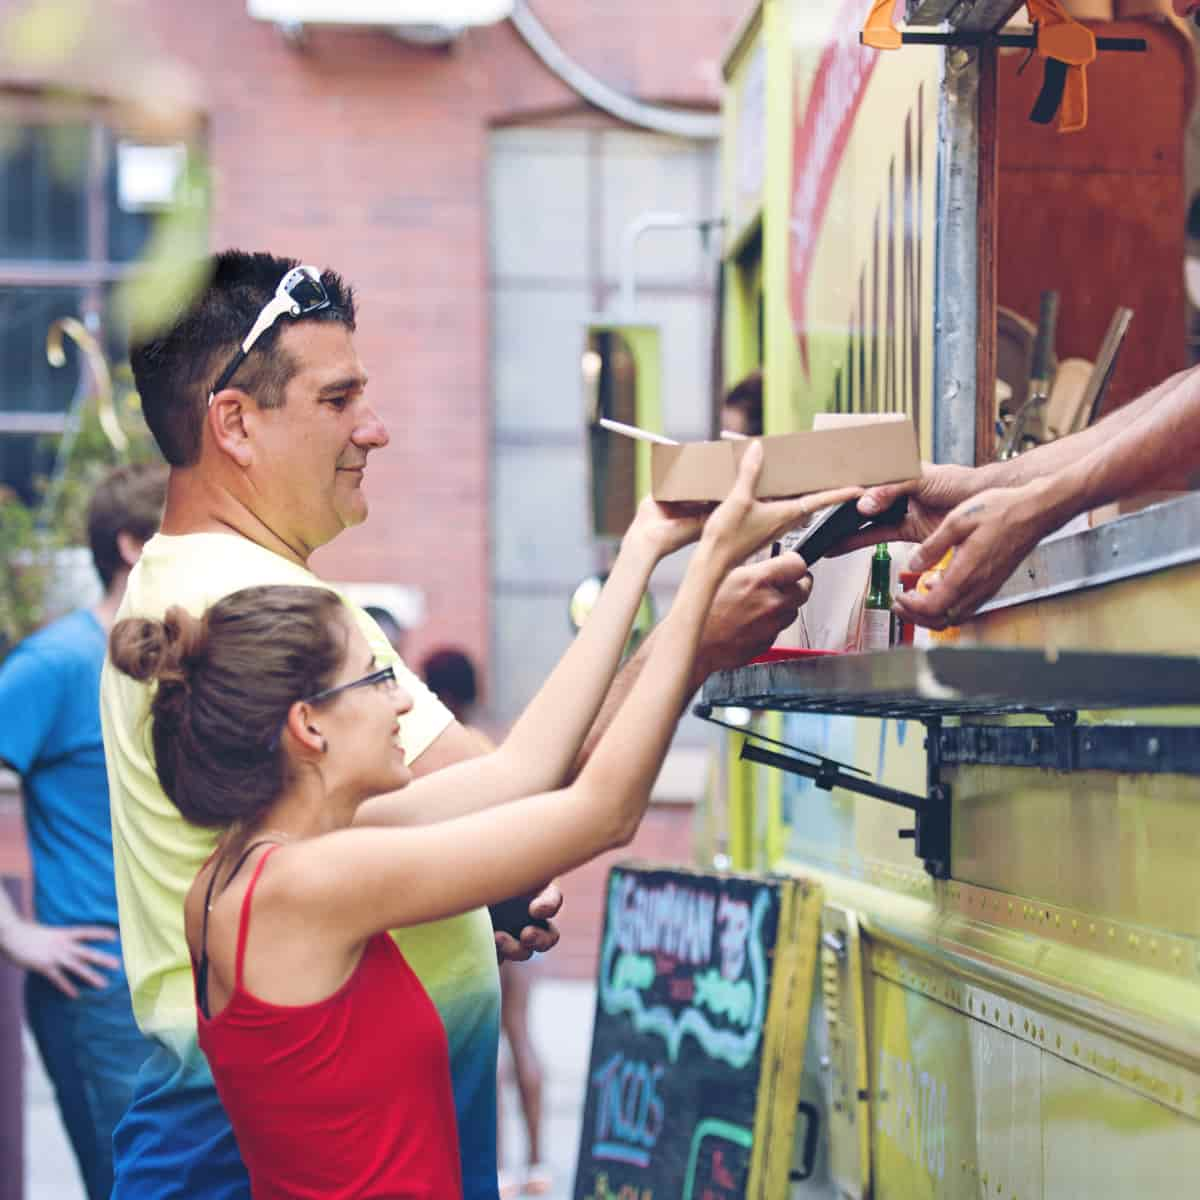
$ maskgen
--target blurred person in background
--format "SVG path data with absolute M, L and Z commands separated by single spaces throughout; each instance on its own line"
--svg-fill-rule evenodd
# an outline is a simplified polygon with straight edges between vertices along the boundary
M 99 688 L 107 638 L 131 568 L 159 524 L 165 496 L 166 469 L 158 466 L 118 467 L 99 483 L 90 501 L 86 523 L 93 560 L 105 592 L 95 607 L 75 611 L 20 642 L 0 665 L 0 755 L 22 778 L 25 818 L 33 870 L 34 920 L 23 919 L 0 888 L 0 954 L 26 972 L 26 1013 L 90 1200 L 108 1200 L 112 1186 L 112 1131 L 131 1099 L 136 1073 L 151 1047 L 136 1027 L 121 959 L 108 790 L 101 738 Z
M 763 406 L 763 372 L 756 369 L 745 376 L 728 390 L 722 400 L 720 419 L 720 429 L 750 438 L 762 436 L 764 429 Z
M 352 290 L 339 276 L 272 255 L 228 251 L 213 258 L 206 287 L 130 352 L 143 414 L 171 469 L 162 532 L 150 541 L 129 583 L 120 616 L 159 619 L 175 604 L 196 616 L 235 590 L 271 584 L 326 587 L 307 565 L 310 554 L 368 516 L 364 480 L 370 453 L 387 445 L 390 436 L 366 394 L 367 376 L 354 344 L 355 306 Z M 100 701 L 112 798 L 114 856 L 125 961 L 138 1023 L 156 1042 L 114 1138 L 114 1200 L 246 1200 L 248 1175 L 197 1040 L 195 998 L 183 917 L 185 893 L 215 847 L 214 832 L 187 825 L 161 789 L 144 735 L 152 688 L 105 667 Z M 499 1027 L 498 955 L 521 959 L 554 946 L 558 932 L 545 924 L 562 904 L 554 886 L 523 904 L 519 937 L 494 927 L 483 909 L 399 932 L 400 946 L 439 1010 L 448 1039 L 465 1195 L 470 1200 L 496 1200 L 496 1063 Z M 765 650 L 794 619 L 812 584 L 799 556 L 781 557 L 731 571 L 709 610 L 690 676 L 692 691 L 714 670 L 740 665 Z M 382 666 L 391 666 L 413 704 L 402 720 L 403 743 L 418 778 L 479 755 L 478 742 L 402 663 L 370 616 L 347 600 L 345 606 Z M 657 637 L 653 633 L 614 681 L 570 775 L 581 767 L 633 687 Z M 563 784 L 538 757 L 512 765 L 514 794 L 529 794 Z
M 363 610 L 377 625 L 398 656 L 404 658 L 407 632 L 390 610 L 378 605 L 366 605 Z
M 526 1159 L 520 1169 L 505 1167 L 503 1144 L 503 1104 L 508 1079 L 503 1060 L 498 1073 L 498 1120 L 497 1139 L 500 1200 L 512 1200 L 519 1195 L 546 1195 L 552 1187 L 552 1177 L 541 1153 L 541 1125 L 543 1074 L 541 1063 L 530 1033 L 528 1020 L 531 983 L 530 964 L 507 961 L 500 962 L 501 1006 L 501 1031 L 507 1042 L 526 1135 Z M 461 649 L 446 647 L 431 652 L 421 664 L 421 674 L 427 686 L 445 704 L 464 727 L 471 729 L 471 715 L 478 700 L 477 671 L 471 658 Z M 478 732 L 482 754 L 493 747 L 483 732 Z

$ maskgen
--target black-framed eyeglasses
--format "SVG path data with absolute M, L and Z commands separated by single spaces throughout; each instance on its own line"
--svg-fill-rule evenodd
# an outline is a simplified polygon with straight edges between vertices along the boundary
M 284 315 L 294 319 L 330 307 L 331 303 L 318 269 L 309 265 L 300 265 L 290 270 L 280 282 L 271 300 L 263 307 L 239 349 L 215 381 L 208 398 L 210 407 L 216 394 L 226 387 L 257 341 Z
M 378 684 L 387 684 L 390 690 L 398 686 L 394 663 L 351 682 L 325 689 L 313 694 L 300 698 L 298 702 L 305 703 L 317 703 L 325 701 L 345 691 Z M 286 725 L 286 720 L 272 738 L 268 748 L 273 751 L 277 748 L 281 740 L 283 731 Z
M 301 698 L 300 702 L 309 703 L 316 703 L 325 701 L 338 694 L 353 689 L 381 684 L 386 684 L 394 688 L 398 683 L 396 675 L 394 665 L 390 664 L 383 668 L 351 682 L 328 688 L 311 695 Z

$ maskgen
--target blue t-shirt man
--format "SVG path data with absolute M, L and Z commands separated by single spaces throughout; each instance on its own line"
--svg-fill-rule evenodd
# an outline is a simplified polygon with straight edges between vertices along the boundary
M 0 665 L 0 757 L 22 777 L 26 828 L 33 869 L 35 926 L 19 921 L 4 925 L 0 949 L 22 962 L 15 938 L 60 939 L 54 962 L 28 972 L 26 983 L 26 1016 L 55 1091 L 61 1114 L 91 1200 L 107 1200 L 112 1187 L 112 1130 L 130 1102 L 135 1076 L 150 1047 L 136 1027 L 120 955 L 108 791 L 99 717 L 99 683 L 107 636 L 95 614 L 82 609 L 42 629 L 15 647 Z

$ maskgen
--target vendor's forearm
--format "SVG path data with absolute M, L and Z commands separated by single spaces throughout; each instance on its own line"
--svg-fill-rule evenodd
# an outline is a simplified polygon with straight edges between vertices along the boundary
M 1153 418 L 1168 399 L 1174 400 L 1179 393 L 1196 391 L 1200 381 L 1195 368 L 1178 373 L 1097 423 L 1075 434 L 1048 442 L 1006 462 L 990 464 L 980 469 L 987 474 L 981 482 L 984 487 L 1017 486 L 1054 475 L 1079 463 L 1081 459 L 1109 445 L 1128 430 L 1147 418 Z M 1158 481 L 1157 486 L 1171 486 Z
M 1132 420 L 1110 426 L 1111 435 L 1097 441 L 1087 454 L 1074 458 L 1053 475 L 1048 502 L 1057 506 L 1064 520 L 1095 507 L 1150 490 L 1192 486 L 1200 469 L 1200 372 L 1191 371 L 1172 378 L 1167 385 L 1137 402 L 1138 411 Z M 1097 430 L 1110 424 L 1106 420 Z M 1151 404 L 1143 403 L 1153 395 Z

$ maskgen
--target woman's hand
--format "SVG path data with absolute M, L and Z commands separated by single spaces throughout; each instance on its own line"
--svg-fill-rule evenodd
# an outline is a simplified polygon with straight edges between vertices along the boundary
M 763 454 L 761 443 L 753 440 L 743 456 L 734 488 L 707 520 L 702 541 L 720 555 L 726 569 L 733 567 L 764 545 L 778 539 L 784 532 L 806 524 L 811 515 L 820 510 L 862 496 L 863 488 L 853 487 L 811 494 L 800 498 L 765 501 L 756 499 L 755 490 L 761 469 Z
M 700 537 L 706 517 L 713 511 L 713 505 L 706 503 L 659 502 L 647 495 L 640 504 L 622 542 L 642 546 L 658 560 L 695 541 Z

